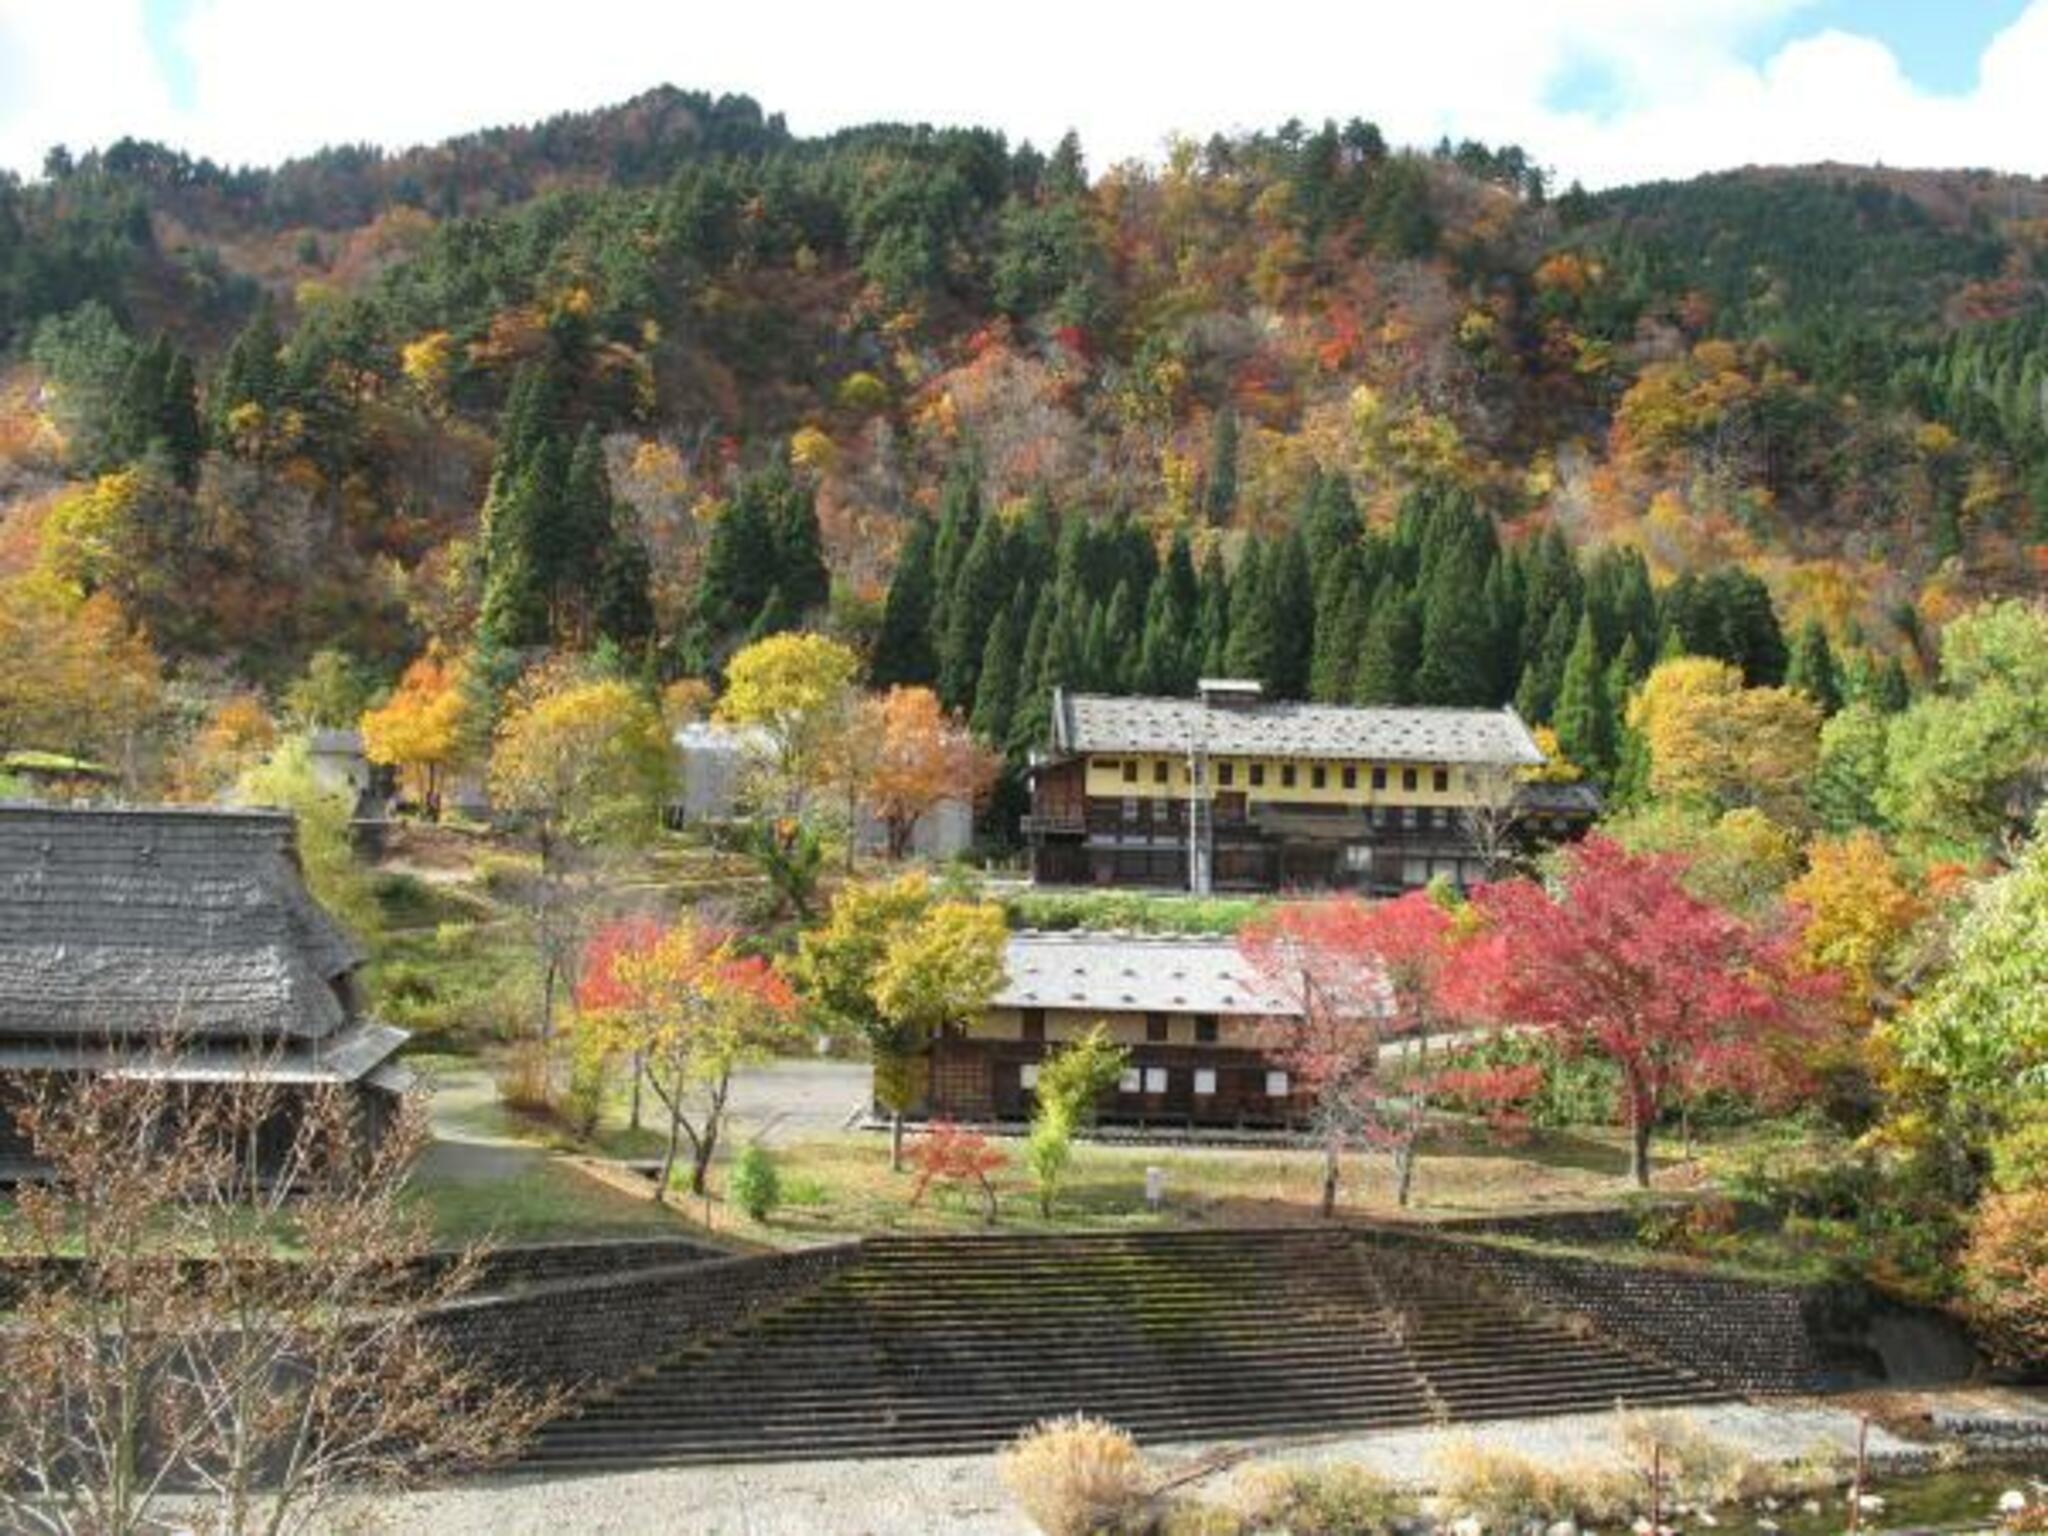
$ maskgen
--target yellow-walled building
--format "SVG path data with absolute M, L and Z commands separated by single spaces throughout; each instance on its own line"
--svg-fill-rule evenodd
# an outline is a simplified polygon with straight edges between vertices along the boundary
M 1465 885 L 1486 876 L 1509 842 L 1568 837 L 1592 821 L 1600 803 L 1589 786 L 1524 785 L 1522 775 L 1546 758 L 1514 709 L 1358 707 L 1266 701 L 1255 683 L 1205 679 L 1196 699 L 1107 696 L 1054 690 L 1050 750 L 1032 765 L 1032 810 L 1024 822 L 1036 879 L 1047 884 L 1137 885 L 1196 891 L 1347 887 L 1390 893 L 1444 877 Z

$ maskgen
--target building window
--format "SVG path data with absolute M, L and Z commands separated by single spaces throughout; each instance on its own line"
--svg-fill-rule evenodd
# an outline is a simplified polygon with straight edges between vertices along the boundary
M 1402 824 L 1409 829 L 1415 829 L 1419 824 L 1419 812 L 1417 807 L 1411 806 L 1406 806 L 1401 809 Z
M 1262 787 L 1265 779 L 1264 764 L 1260 763 L 1252 763 L 1249 769 L 1249 782 L 1252 787 Z
M 1387 787 L 1387 769 L 1383 766 L 1375 766 L 1372 770 L 1371 783 L 1374 791 L 1384 791 Z
M 1410 856 L 1402 860 L 1402 883 L 1404 887 L 1413 888 L 1425 886 L 1428 882 L 1430 875 L 1429 859 Z
M 1227 761 L 1218 765 L 1217 772 L 1217 781 L 1221 786 L 1228 787 L 1234 783 L 1235 764 Z
M 1140 803 L 1137 798 L 1126 797 L 1121 802 L 1121 819 L 1128 824 L 1138 821 Z
M 1217 1074 L 1214 1069 L 1198 1068 L 1193 1073 L 1193 1091 L 1196 1097 L 1208 1097 L 1215 1095 L 1217 1083 Z
M 1022 1012 L 1021 1018 L 1020 1037 L 1023 1041 L 1042 1043 L 1046 1038 L 1046 1026 L 1045 1009 L 1027 1009 Z
M 1296 767 L 1292 764 L 1284 764 L 1281 769 L 1281 786 L 1287 788 L 1294 788 L 1296 783 Z
M 1287 1096 L 1290 1090 L 1289 1074 L 1282 1070 L 1269 1070 L 1265 1075 L 1265 1090 L 1268 1097 L 1283 1098 Z
M 1169 1019 L 1162 1013 L 1148 1013 L 1146 1017 L 1146 1038 L 1148 1043 L 1166 1043 L 1170 1037 Z
M 1206 1044 L 1216 1043 L 1218 1036 L 1218 1021 L 1214 1015 L 1201 1015 L 1196 1018 L 1194 1037 L 1197 1043 Z
M 1138 774 L 1139 765 L 1136 759 L 1122 762 L 1122 779 L 1124 783 L 1131 784 L 1138 782 L 1139 772 Z
M 1020 1066 L 1019 1074 L 1020 1088 L 1026 1091 L 1034 1090 L 1039 1076 L 1040 1066 L 1035 1063 L 1025 1063 Z
M 1347 765 L 1342 770 L 1342 785 L 1345 790 L 1355 790 L 1357 786 L 1357 769 L 1355 765 Z
M 1139 1068 L 1132 1067 L 1124 1070 L 1121 1074 L 1118 1087 L 1121 1093 L 1135 1093 L 1140 1091 L 1142 1080 Z
M 1169 779 L 1169 765 L 1164 759 L 1155 761 L 1153 768 L 1153 783 L 1158 784 L 1166 784 Z
M 1448 792 L 1450 785 L 1450 774 L 1448 769 L 1438 768 L 1433 771 L 1433 788 L 1435 792 L 1440 793 Z
M 1168 1087 L 1168 1070 L 1164 1067 L 1147 1067 L 1143 1069 L 1144 1091 L 1148 1094 L 1164 1094 Z
M 1402 788 L 1406 791 L 1415 791 L 1418 787 L 1418 774 L 1416 769 L 1410 768 L 1402 770 Z
M 1325 789 L 1327 782 L 1327 771 L 1323 765 L 1314 765 L 1311 770 L 1311 787 L 1317 790 Z

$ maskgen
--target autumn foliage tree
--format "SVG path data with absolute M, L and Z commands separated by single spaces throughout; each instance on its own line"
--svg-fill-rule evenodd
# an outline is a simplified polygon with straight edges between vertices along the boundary
M 1617 1069 L 1630 1138 L 1630 1177 L 1648 1187 L 1652 1135 L 1661 1116 L 1711 1086 L 1758 1093 L 1785 1082 L 1794 1069 L 1793 1053 L 1820 1030 L 1822 990 L 1797 962 L 1786 939 L 1758 929 L 1692 895 L 1684 886 L 1682 860 L 1670 855 L 1632 855 L 1605 837 L 1595 836 L 1566 851 L 1554 890 L 1524 879 L 1481 887 L 1472 900 L 1482 928 L 1460 963 L 1462 989 L 1501 1023 L 1549 1030 L 1566 1050 L 1604 1058 Z
M 991 1176 L 1006 1167 L 1007 1155 L 984 1136 L 945 1121 L 936 1121 L 913 1145 L 910 1156 L 915 1175 L 909 1202 L 914 1207 L 921 1203 L 933 1183 L 975 1189 L 983 1200 L 984 1221 L 992 1225 L 998 1216 L 998 1194 Z
M 445 776 L 461 758 L 468 698 L 462 664 L 445 658 L 436 646 L 408 665 L 391 697 L 383 705 L 366 711 L 360 719 L 365 754 L 371 762 L 399 769 L 429 816 L 438 819 Z
M 734 1068 L 767 1057 L 788 1037 L 796 1008 L 795 993 L 765 959 L 739 954 L 732 932 L 686 919 L 669 924 L 629 919 L 608 925 L 593 936 L 585 951 L 576 995 L 582 1024 L 612 1053 L 631 1055 L 667 1113 L 666 1144 L 655 1199 L 665 1199 L 684 1138 L 691 1148 L 689 1190 L 701 1197 L 724 1124 Z
M 1840 839 L 1817 839 L 1807 850 L 1808 870 L 1785 889 L 1785 898 L 1801 916 L 1800 949 L 1809 964 L 1842 977 L 1845 1002 L 1862 1016 L 1883 996 L 1892 959 L 1925 911 L 1925 903 L 1906 881 L 1894 859 L 1878 836 L 1865 828 Z
M 1459 941 L 1452 915 L 1426 891 L 1416 891 L 1380 904 L 1349 897 L 1283 907 L 1245 932 L 1240 946 L 1272 991 L 1291 1005 L 1297 1016 L 1271 1026 L 1277 1053 L 1310 1101 L 1325 1154 L 1321 1209 L 1326 1217 L 1334 1212 L 1342 1151 L 1356 1140 L 1387 1149 L 1395 1165 L 1397 1202 L 1408 1204 L 1427 1104 L 1433 1049 L 1465 1005 L 1454 979 Z
M 944 712 L 935 693 L 923 687 L 896 687 L 875 703 L 867 728 L 874 733 L 879 745 L 866 777 L 865 799 L 886 830 L 890 858 L 904 858 L 919 819 L 948 799 L 975 805 L 986 795 L 999 767 L 997 756 L 976 742 L 968 731 Z
M 557 989 L 573 976 L 576 920 L 570 882 L 578 857 L 591 850 L 622 844 L 656 827 L 668 775 L 668 744 L 657 707 L 629 684 L 615 679 L 586 677 L 569 668 L 542 665 L 520 682 L 491 747 L 489 780 L 494 808 L 532 836 L 541 861 L 529 904 L 542 978 L 538 1031 L 543 1042 L 551 1036 Z

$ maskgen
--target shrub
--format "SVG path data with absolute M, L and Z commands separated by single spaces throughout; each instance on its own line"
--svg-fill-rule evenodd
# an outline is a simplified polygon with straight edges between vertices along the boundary
M 1090 1536 L 1099 1532 L 1142 1531 L 1149 1515 L 1151 1474 L 1130 1435 L 1104 1422 L 1079 1415 L 1040 1423 L 1023 1434 L 998 1457 L 998 1476 L 1034 1525 L 1048 1536 Z
M 524 1041 L 516 1044 L 503 1053 L 494 1065 L 493 1074 L 499 1100 L 508 1108 L 526 1114 L 546 1114 L 552 1107 L 552 1063 L 546 1049 L 536 1041 Z
M 1490 1529 L 1512 1528 L 1533 1522 L 1575 1521 L 1581 1524 L 1611 1524 L 1627 1516 L 1634 1506 L 1634 1479 L 1625 1471 L 1588 1462 L 1546 1462 L 1515 1451 L 1461 1438 L 1438 1454 L 1441 1495 L 1460 1514 L 1475 1518 Z
M 780 1175 L 771 1153 L 759 1144 L 748 1144 L 736 1161 L 728 1182 L 728 1198 L 754 1222 L 764 1222 L 781 1202 L 782 1194 Z
M 1052 1105 L 1041 1103 L 1035 1113 L 1023 1155 L 1038 1190 L 1041 1214 L 1049 1218 L 1053 1213 L 1058 1191 L 1072 1157 L 1072 1128 L 1065 1111 Z
M 2014 1364 L 2037 1363 L 2048 1358 L 2048 1187 L 2021 1193 L 1995 1193 L 1987 1197 L 1977 1211 L 1960 1263 L 1966 1305 L 1999 1357 Z
M 1367 1536 L 1371 1533 L 1389 1531 L 1413 1513 L 1400 1491 L 1369 1469 L 1353 1463 L 1322 1466 L 1297 1465 L 1247 1469 L 1236 1481 L 1237 1501 L 1255 1530 L 1284 1530 L 1292 1536 Z
M 1661 1470 L 1668 1496 L 1710 1506 L 1767 1493 L 1765 1468 L 1740 1448 L 1706 1430 L 1688 1415 L 1677 1413 L 1622 1416 L 1617 1431 L 1625 1457 L 1646 1486 L 1653 1467 Z

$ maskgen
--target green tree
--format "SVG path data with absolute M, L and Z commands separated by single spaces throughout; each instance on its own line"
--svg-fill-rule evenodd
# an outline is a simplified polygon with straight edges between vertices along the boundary
M 1026 1149 L 1026 1162 L 1037 1182 L 1041 1213 L 1049 1219 L 1053 1214 L 1059 1190 L 1071 1161 L 1073 1138 L 1093 1124 L 1101 1098 L 1116 1086 L 1127 1063 L 1129 1052 L 1113 1042 L 1105 1027 L 1099 1023 L 1083 1035 L 1048 1055 L 1040 1066 L 1035 1088 L 1031 1130 Z
M 1925 844 L 1974 855 L 2006 838 L 2023 835 L 2048 789 L 2048 607 L 2015 599 L 1978 608 L 1952 622 L 1942 637 L 1939 686 L 1894 718 L 1888 739 L 1886 773 L 1876 797 L 1878 810 L 1903 834 Z
M 1230 676 L 1270 683 L 1275 669 L 1278 645 L 1273 629 L 1273 610 L 1265 571 L 1266 563 L 1260 541 L 1250 541 L 1230 582 L 1228 638 L 1224 655 L 1224 669 Z
M 1207 472 L 1204 478 L 1202 504 L 1204 514 L 1212 526 L 1227 526 L 1236 505 L 1238 490 L 1239 426 L 1235 409 L 1226 406 L 1213 413 Z
M 1371 617 L 1354 679 L 1353 698 L 1357 704 L 1391 706 L 1412 701 L 1415 672 L 1419 664 L 1421 629 L 1412 598 L 1400 591 L 1390 577 L 1375 595 Z
M 902 547 L 884 607 L 882 625 L 870 669 L 872 681 L 877 688 L 935 684 L 937 667 L 931 639 L 934 599 L 934 529 L 929 519 L 921 516 L 914 521 Z
M 934 904 L 892 939 L 874 975 L 873 996 L 877 1014 L 892 1027 L 888 1045 L 891 1098 L 883 1101 L 892 1114 L 892 1169 L 901 1169 L 901 1117 L 906 1105 L 902 1091 L 906 1081 L 917 1082 L 932 1041 L 950 1027 L 965 1026 L 1001 988 L 1005 976 L 1006 929 L 999 907 L 945 900 Z M 878 1056 L 876 1078 L 878 1098 L 884 1085 L 883 1063 Z
M 1842 691 L 1839 667 L 1824 626 L 1816 619 L 1808 619 L 1795 638 L 1786 670 L 1786 686 L 1806 694 L 1821 710 L 1824 715 L 1831 715 L 1842 706 Z
M 1008 741 L 1017 703 L 1023 632 L 1029 622 L 1023 605 L 1027 595 L 1021 587 L 1013 600 L 990 626 L 980 665 L 970 725 L 975 734 L 1000 750 Z
M 1581 618 L 1577 635 L 1565 667 L 1553 721 L 1560 746 L 1569 760 L 1602 777 L 1614 768 L 1613 708 L 1606 695 L 1605 677 L 1590 611 Z
M 1886 774 L 1888 721 L 1875 706 L 1858 700 L 1837 711 L 1822 727 L 1809 800 L 1817 821 L 1830 832 L 1845 833 L 1859 827 L 1877 827 L 1883 824 L 1875 799 Z

